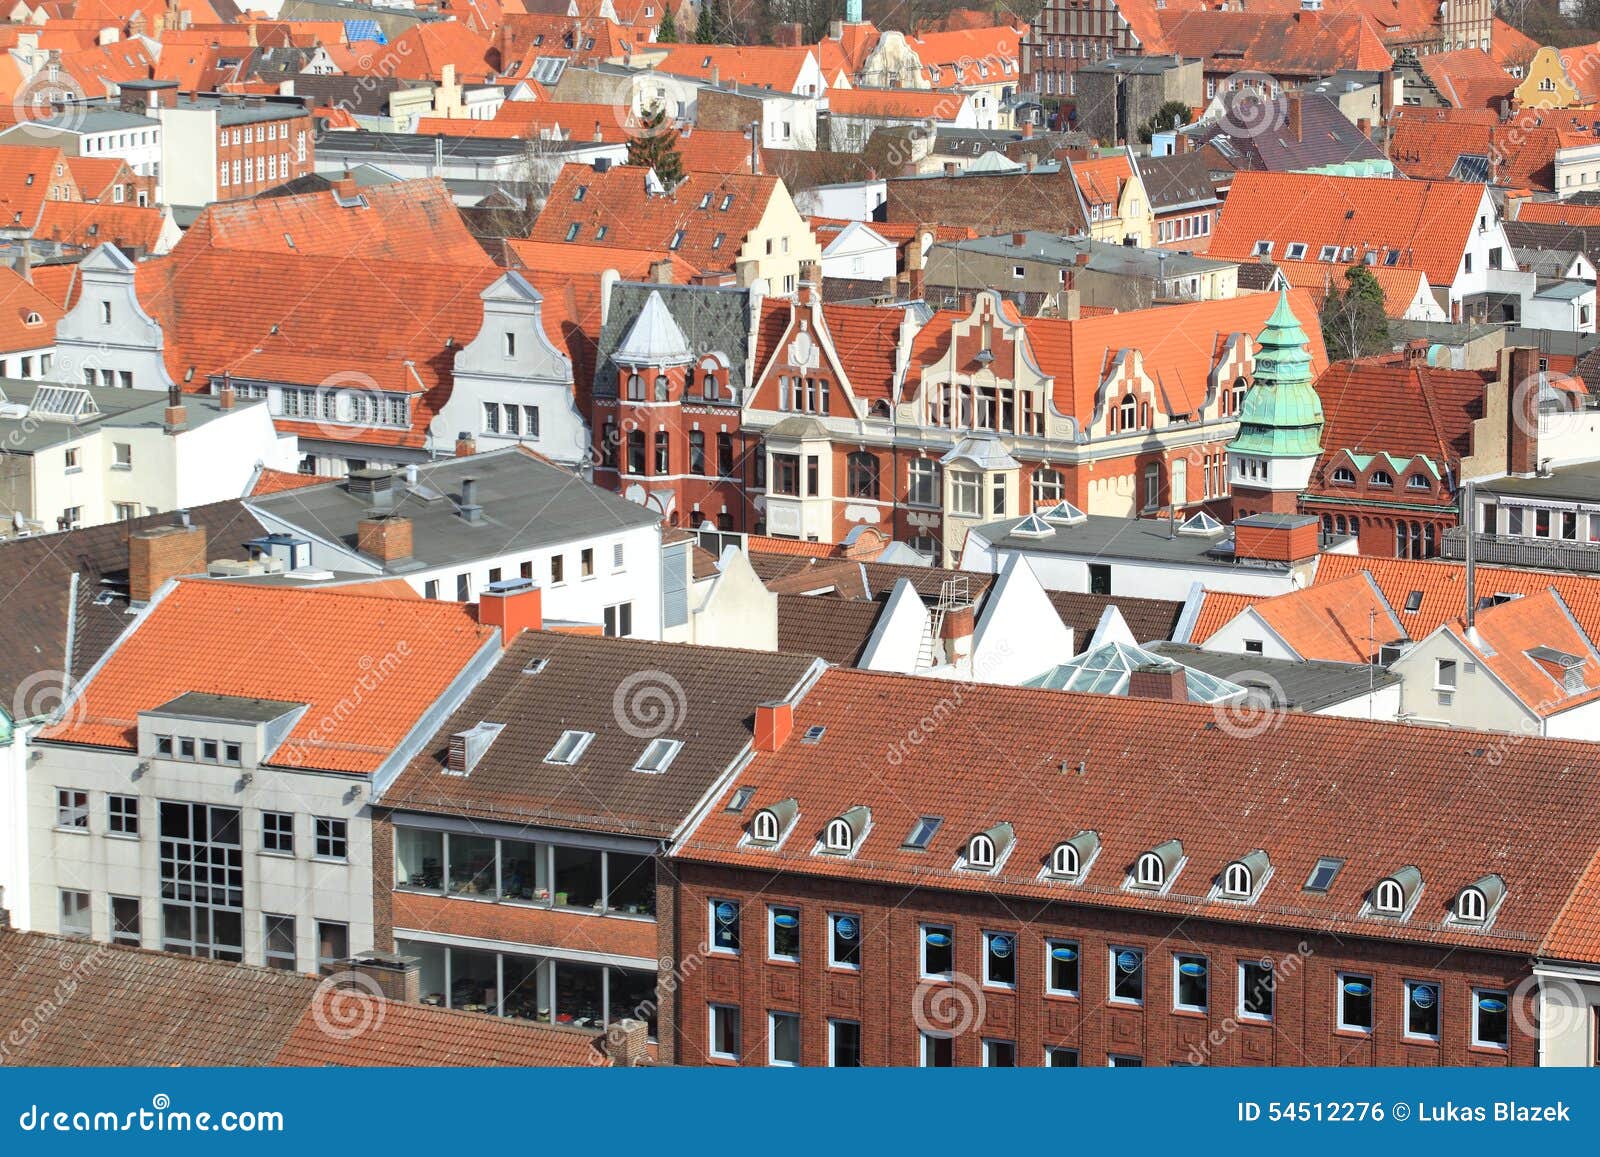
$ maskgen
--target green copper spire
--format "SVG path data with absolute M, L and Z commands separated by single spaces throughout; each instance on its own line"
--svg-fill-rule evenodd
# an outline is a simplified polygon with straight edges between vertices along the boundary
M 1281 291 L 1277 305 L 1257 339 L 1254 380 L 1240 409 L 1240 431 L 1229 447 L 1230 451 L 1261 457 L 1284 458 L 1313 458 L 1321 453 L 1320 436 L 1324 422 L 1320 400 L 1314 388 L 1307 336 L 1289 305 L 1286 292 Z

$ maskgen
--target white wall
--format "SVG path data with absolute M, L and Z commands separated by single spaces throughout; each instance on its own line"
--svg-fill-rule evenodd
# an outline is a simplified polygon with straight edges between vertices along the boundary
M 1053 554 L 1006 547 L 997 549 L 975 532 L 968 535 L 961 557 L 960 570 L 983 573 L 997 573 L 1013 555 L 1027 558 L 1045 590 L 1088 592 L 1090 588 L 1090 564 L 1105 564 L 1111 567 L 1111 593 L 1120 596 L 1144 597 L 1183 601 L 1195 581 L 1212 590 L 1269 596 L 1297 589 L 1291 572 L 1247 566 L 1204 566 Z
M 161 122 L 161 199 L 164 203 L 188 206 L 203 206 L 218 198 L 218 112 L 214 109 L 159 108 L 155 112 Z
M 1202 649 L 1216 653 L 1257 654 L 1266 659 L 1297 660 L 1302 659 L 1252 608 L 1248 608 L 1207 637 Z M 1245 641 L 1259 641 L 1263 646 L 1259 652 L 1247 650 Z
M 109 244 L 101 245 L 79 265 L 82 284 L 76 304 L 56 325 L 56 354 L 51 379 L 70 385 L 85 385 L 85 370 L 131 372 L 133 388 L 166 389 L 172 385 L 162 355 L 164 340 L 159 324 L 140 306 L 135 288 L 133 263 Z M 106 321 L 106 307 L 110 309 L 110 321 Z
M 798 210 L 805 216 L 819 216 L 871 222 L 876 208 L 886 202 L 886 180 L 876 180 L 867 182 L 815 187 L 795 194 L 794 199 Z

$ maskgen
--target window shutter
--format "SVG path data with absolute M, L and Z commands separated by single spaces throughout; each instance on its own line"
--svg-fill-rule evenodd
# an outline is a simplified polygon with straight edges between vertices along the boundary
M 663 626 L 668 628 L 684 625 L 688 620 L 688 557 L 690 544 L 685 542 L 665 546 L 662 551 L 662 574 Z

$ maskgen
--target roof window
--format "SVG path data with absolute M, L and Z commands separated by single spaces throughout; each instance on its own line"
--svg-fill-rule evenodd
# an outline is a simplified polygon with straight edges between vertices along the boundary
M 1345 862 L 1340 859 L 1323 857 L 1318 859 L 1303 887 L 1304 891 L 1316 893 L 1326 893 Z
M 1047 869 L 1048 876 L 1060 880 L 1079 880 L 1087 871 L 1099 848 L 1099 839 L 1096 831 L 1084 830 L 1059 844 L 1053 849 Z
M 543 761 L 551 764 L 568 765 L 576 763 L 593 739 L 593 733 L 579 730 L 565 730 Z
M 745 786 L 737 789 L 731 798 L 726 810 L 735 813 L 742 812 L 755 792 L 753 787 Z
M 1270 861 L 1265 851 L 1259 849 L 1227 865 L 1223 873 L 1220 886 L 1220 895 L 1228 900 L 1245 901 L 1253 899 L 1271 871 Z
M 957 867 L 982 872 L 993 871 L 1004 860 L 1014 841 L 1014 831 L 1010 823 L 1002 822 L 972 836 L 968 840 L 962 860 L 958 862 Z
M 870 823 L 870 810 L 863 806 L 856 806 L 829 821 L 824 830 L 821 849 L 825 853 L 833 855 L 850 855 L 856 850 Z
M 1183 860 L 1182 843 L 1174 838 L 1140 855 L 1135 865 L 1130 885 L 1143 890 L 1165 890 L 1176 876 Z
M 634 766 L 633 770 L 649 774 L 660 774 L 665 772 L 683 746 L 682 741 L 664 738 L 652 739 Z
M 940 828 L 944 822 L 942 817 L 923 816 L 918 818 L 911 831 L 907 836 L 902 847 L 913 850 L 925 850 L 933 837 Z

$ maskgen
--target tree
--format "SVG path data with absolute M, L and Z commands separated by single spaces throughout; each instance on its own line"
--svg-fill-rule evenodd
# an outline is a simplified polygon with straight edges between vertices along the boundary
M 695 33 L 696 42 L 702 44 L 729 44 L 733 42 L 732 18 L 726 0 L 702 0 L 697 17 Z
M 1149 144 L 1155 133 L 1169 130 L 1188 123 L 1190 109 L 1181 101 L 1166 101 L 1157 111 L 1138 128 L 1137 132 L 1140 143 Z
M 672 5 L 673 0 L 666 0 L 666 5 L 657 30 L 657 43 L 676 43 L 678 38 L 674 13 Z
M 1369 270 L 1363 265 L 1353 265 L 1345 273 L 1346 288 L 1342 291 L 1336 286 L 1330 286 L 1322 307 L 1320 319 L 1325 344 L 1330 361 L 1364 357 L 1387 351 L 1391 346 L 1383 290 Z
M 640 131 L 630 136 L 627 147 L 627 165 L 653 169 L 664 186 L 670 189 L 680 182 L 685 176 L 681 157 L 677 150 L 679 132 L 667 123 L 665 106 L 657 103 L 643 112 L 643 120 Z
M 562 166 L 566 155 L 561 143 L 534 134 L 523 141 L 522 151 L 509 176 L 478 208 L 475 231 L 480 235 L 514 238 L 526 238 L 544 205 L 555 176 Z

